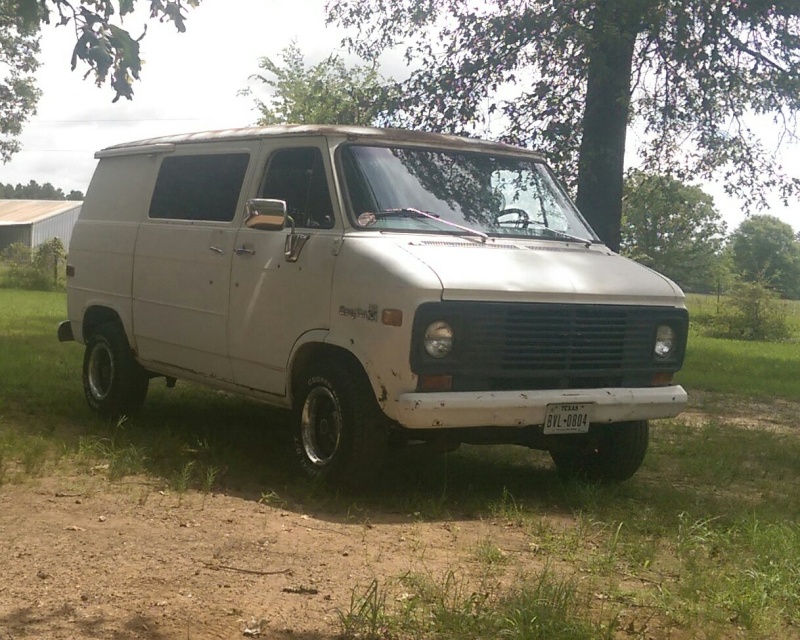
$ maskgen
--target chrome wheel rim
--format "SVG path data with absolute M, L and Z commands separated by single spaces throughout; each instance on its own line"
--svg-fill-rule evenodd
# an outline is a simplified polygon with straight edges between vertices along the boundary
M 304 404 L 301 420 L 301 434 L 304 451 L 308 459 L 314 466 L 322 467 L 330 463 L 337 452 L 342 431 L 342 419 L 338 403 L 331 390 L 323 386 L 316 386 L 310 390 Z
M 111 353 L 107 346 L 103 344 L 96 344 L 92 350 L 89 361 L 87 374 L 89 390 L 95 400 L 102 401 L 106 399 L 110 393 L 115 371 L 114 361 Z

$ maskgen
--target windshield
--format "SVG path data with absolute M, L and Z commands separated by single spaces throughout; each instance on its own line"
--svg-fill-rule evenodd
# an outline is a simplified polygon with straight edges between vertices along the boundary
M 392 148 L 349 144 L 342 150 L 341 161 L 356 227 L 372 229 L 446 233 L 479 236 L 571 239 L 591 242 L 597 239 L 543 162 L 482 153 L 412 148 Z

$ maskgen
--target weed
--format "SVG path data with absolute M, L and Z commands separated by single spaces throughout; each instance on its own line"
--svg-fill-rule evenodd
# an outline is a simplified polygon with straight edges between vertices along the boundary
M 40 475 L 46 462 L 49 446 L 47 442 L 41 437 L 36 437 L 28 438 L 23 449 L 21 459 L 23 469 L 26 474 L 33 476 Z
M 475 551 L 475 555 L 479 562 L 485 565 L 490 566 L 505 565 L 508 561 L 508 557 L 500 548 L 495 545 L 491 538 L 487 536 L 479 542 Z
M 601 541 L 598 546 L 598 550 L 594 555 L 592 559 L 591 566 L 593 571 L 602 575 L 607 575 L 616 569 L 622 554 L 622 545 L 620 539 L 624 524 L 623 522 L 617 523 L 596 523 L 598 530 L 597 538 Z
M 616 615 L 606 622 L 589 622 L 580 615 L 583 604 L 579 597 L 576 583 L 572 580 L 561 580 L 554 577 L 549 569 L 545 569 L 535 580 L 501 600 L 500 606 L 503 611 L 502 627 L 499 636 L 506 638 L 512 638 L 522 640 L 548 640 L 556 638 L 562 640 L 582 640 L 588 638 L 613 638 L 616 627 Z
M 416 637 L 443 636 L 457 638 L 480 637 L 480 627 L 486 623 L 493 614 L 491 605 L 492 591 L 484 580 L 473 586 L 452 570 L 446 572 L 439 581 L 417 574 L 409 574 L 403 578 L 402 585 L 412 590 L 413 596 L 407 599 L 401 617 L 407 629 L 414 629 Z
M 280 509 L 286 508 L 287 501 L 281 497 L 278 493 L 271 489 L 261 493 L 259 503 L 274 507 Z
M 342 630 L 342 637 L 346 639 L 379 640 L 386 637 L 386 592 L 379 587 L 377 580 L 373 580 L 362 594 L 355 588 L 351 591 L 350 605 L 348 611 L 338 611 L 339 618 Z
M 79 458 L 94 465 L 98 459 L 104 461 L 110 478 L 117 479 L 127 476 L 145 472 L 148 458 L 145 448 L 125 441 L 118 431 L 112 438 L 107 438 L 95 436 L 84 436 L 79 439 L 78 452 Z
M 521 576 L 519 585 L 502 591 L 497 585 L 488 586 L 484 581 L 472 587 L 450 570 L 438 581 L 412 573 L 401 578 L 401 585 L 410 591 L 399 596 L 400 608 L 385 618 L 389 628 L 399 630 L 409 637 L 450 639 L 471 638 L 509 638 L 523 640 L 581 640 L 599 638 L 612 638 L 616 627 L 616 618 L 612 616 L 606 621 L 590 622 L 585 615 L 585 603 L 580 597 L 576 581 L 557 578 L 546 568 L 535 576 Z
M 192 460 L 185 463 L 174 476 L 170 486 L 179 494 L 185 494 L 191 486 L 195 466 L 196 462 Z
M 493 517 L 504 522 L 520 526 L 524 525 L 526 511 L 520 503 L 519 505 L 507 487 L 503 487 L 502 498 L 498 501 L 490 502 L 489 507 L 491 513 Z
M 219 473 L 219 469 L 212 465 L 208 465 L 205 469 L 205 474 L 204 474 L 201 488 L 202 492 L 207 494 L 211 492 L 213 488 L 215 482 Z

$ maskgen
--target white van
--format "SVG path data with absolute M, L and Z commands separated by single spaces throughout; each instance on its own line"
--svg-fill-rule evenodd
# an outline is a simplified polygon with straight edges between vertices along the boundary
M 549 451 L 560 473 L 603 481 L 621 481 L 636 473 L 646 453 L 649 419 L 674 417 L 686 406 L 686 392 L 672 381 L 683 360 L 689 323 L 682 291 L 668 279 L 609 250 L 590 229 L 542 159 L 528 150 L 491 142 L 416 132 L 335 126 L 280 126 L 163 137 L 110 147 L 95 154 L 99 162 L 73 235 L 68 266 L 68 320 L 59 327 L 59 339 L 86 344 L 82 381 L 90 407 L 105 416 L 133 413 L 144 401 L 150 378 L 186 379 L 294 410 L 296 458 L 310 476 L 348 482 L 368 477 L 379 468 L 389 445 L 421 441 L 448 447 L 463 443 L 511 443 Z

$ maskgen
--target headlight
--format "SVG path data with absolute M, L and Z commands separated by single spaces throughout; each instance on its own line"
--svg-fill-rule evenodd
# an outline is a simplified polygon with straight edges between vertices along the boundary
M 442 358 L 446 356 L 451 352 L 453 344 L 453 331 L 449 324 L 443 321 L 437 321 L 430 324 L 425 331 L 424 340 L 424 346 L 427 353 L 434 358 Z
M 657 329 L 654 350 L 655 355 L 659 358 L 664 359 L 668 358 L 674 353 L 676 346 L 676 335 L 674 330 L 669 325 L 660 325 Z

